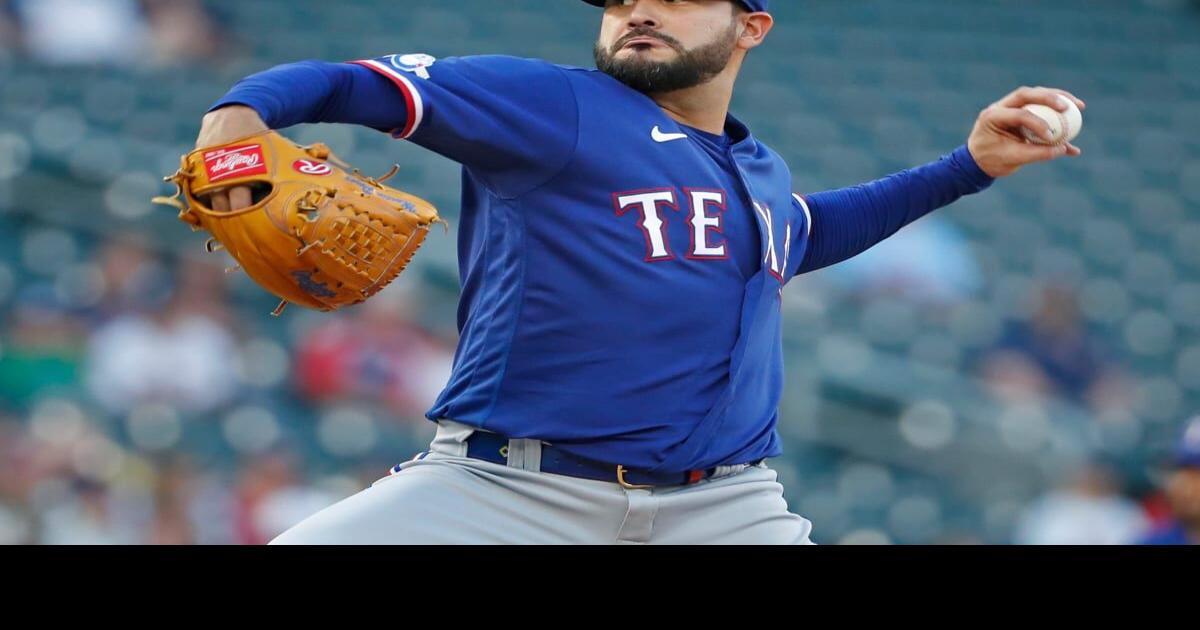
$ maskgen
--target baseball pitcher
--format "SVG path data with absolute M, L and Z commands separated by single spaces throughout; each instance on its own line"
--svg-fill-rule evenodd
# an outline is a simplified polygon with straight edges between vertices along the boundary
M 204 118 L 197 147 L 219 147 L 300 123 L 346 123 L 370 126 L 462 164 L 462 208 L 458 226 L 461 300 L 458 316 L 460 338 L 449 382 L 426 415 L 438 428 L 431 446 L 365 490 L 311 517 L 277 538 L 275 543 L 809 544 L 811 522 L 789 511 L 769 460 L 783 452 L 776 426 L 783 379 L 781 300 L 790 279 L 859 255 L 906 225 L 1031 163 L 1081 154 L 1070 142 L 1047 147 L 1025 141 L 1023 133 L 1050 134 L 1046 121 L 1021 108 L 1038 103 L 1061 111 L 1085 104 L 1063 90 L 1022 87 L 982 111 L 966 143 L 937 161 L 845 190 L 796 192 L 786 162 L 728 111 L 736 79 L 751 50 L 763 44 L 774 25 L 766 0 L 584 0 L 603 11 L 593 70 L 507 56 L 434 57 L 411 50 L 343 64 L 308 61 L 280 66 L 241 80 Z M 258 203 L 253 186 L 229 178 L 203 196 L 215 213 L 236 212 Z M 326 175 L 323 164 L 300 160 L 310 174 Z M 248 168 L 245 160 L 224 160 L 226 169 Z

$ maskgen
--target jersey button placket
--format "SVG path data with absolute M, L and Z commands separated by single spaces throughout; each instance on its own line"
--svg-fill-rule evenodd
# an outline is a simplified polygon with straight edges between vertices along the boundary
M 751 212 L 754 223 L 758 230 L 760 240 L 758 269 L 762 272 L 769 254 L 766 250 L 767 245 L 770 241 L 769 235 L 765 233 L 767 229 L 755 210 L 755 197 L 746 177 L 734 154 L 734 149 L 731 145 L 727 150 L 727 154 L 736 176 L 738 182 L 741 186 L 747 208 Z

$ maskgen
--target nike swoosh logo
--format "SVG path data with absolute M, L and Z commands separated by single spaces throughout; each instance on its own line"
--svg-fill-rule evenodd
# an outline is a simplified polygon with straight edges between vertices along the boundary
M 672 133 L 670 134 L 662 132 L 658 126 L 655 126 L 652 131 L 652 137 L 654 141 L 661 143 L 669 142 L 675 140 L 686 139 L 688 135 L 680 133 Z

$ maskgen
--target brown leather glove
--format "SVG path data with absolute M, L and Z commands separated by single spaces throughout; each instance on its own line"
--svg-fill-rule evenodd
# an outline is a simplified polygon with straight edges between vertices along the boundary
M 205 246 L 211 252 L 223 246 L 257 284 L 284 300 L 273 314 L 280 315 L 289 302 L 326 312 L 362 302 L 386 287 L 406 268 L 435 222 L 448 226 L 429 202 L 383 185 L 398 169 L 379 179 L 366 177 L 342 163 L 322 143 L 303 148 L 272 130 L 226 144 L 199 149 L 182 157 L 180 171 L 165 179 L 179 187 L 175 197 L 156 197 L 153 201 L 180 209 L 179 218 L 197 231 L 204 229 L 213 235 Z M 249 186 L 258 191 L 251 207 L 227 212 L 214 211 L 206 202 L 208 194 L 235 186 Z

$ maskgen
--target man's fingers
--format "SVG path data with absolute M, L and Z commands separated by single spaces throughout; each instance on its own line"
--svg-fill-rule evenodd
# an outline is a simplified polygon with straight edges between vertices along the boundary
M 1020 108 L 1028 104 L 1040 104 L 1048 106 L 1058 111 L 1065 111 L 1068 106 L 1059 99 L 1066 98 L 1074 102 L 1080 110 L 1086 109 L 1086 103 L 1069 92 L 1060 89 L 1037 86 L 1039 87 L 1020 87 L 996 103 L 1005 108 Z
M 1086 109 L 1086 103 L 1081 99 L 1077 97 L 1068 91 L 1055 88 L 1045 88 L 1061 97 L 1064 97 L 1071 100 L 1081 111 Z M 1065 107 L 1056 106 L 1055 108 L 1059 111 L 1065 111 Z
M 239 186 L 231 189 L 225 189 L 214 192 L 209 195 L 208 200 L 211 209 L 218 212 L 228 212 L 246 208 L 253 205 L 253 198 L 252 191 L 249 187 L 243 186 Z
M 253 206 L 251 189 L 244 186 L 240 186 L 232 189 L 229 193 L 229 201 L 231 210 L 237 210 Z
M 1020 144 L 1012 144 L 1010 150 L 1013 161 L 1021 165 L 1052 160 L 1067 155 L 1070 150 L 1066 144 L 1054 145 L 1053 146 L 1022 143 Z
M 212 210 L 219 212 L 230 212 L 230 201 L 228 192 L 221 190 L 210 194 L 209 201 Z
M 1049 141 L 1053 141 L 1053 133 L 1045 120 L 1026 110 L 1018 108 L 992 107 L 985 114 L 991 123 L 998 127 L 1014 131 L 1021 127 L 1028 129 L 1037 135 Z
M 1072 94 L 1066 91 L 1058 90 L 1060 94 L 1067 97 L 1074 101 L 1076 105 L 1081 111 L 1087 108 L 1086 102 Z

